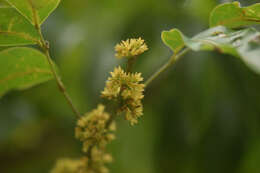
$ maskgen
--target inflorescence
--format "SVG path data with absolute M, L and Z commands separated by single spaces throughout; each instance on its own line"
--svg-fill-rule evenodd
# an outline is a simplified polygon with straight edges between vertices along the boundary
M 103 92 L 102 90 L 101 96 L 110 100 L 115 100 L 119 102 L 119 107 L 118 111 L 119 113 L 124 112 L 125 114 L 125 118 L 130 121 L 131 125 L 133 125 L 137 123 L 137 119 L 143 114 L 143 107 L 141 101 L 144 96 L 143 93 L 144 89 L 144 85 L 145 84 L 139 83 L 143 81 L 143 78 L 141 77 L 141 73 L 126 73 L 120 66 L 116 68 L 115 68 L 113 72 L 110 73 L 111 75 L 106 83 L 106 86 Z
M 51 173 L 108 173 L 109 171 L 104 164 L 112 162 L 112 156 L 106 152 L 106 145 L 115 138 L 113 133 L 116 129 L 115 122 L 111 118 L 110 114 L 104 111 L 105 107 L 102 105 L 98 105 L 97 109 L 95 109 L 81 117 L 77 122 L 77 125 L 75 129 L 75 134 L 76 138 L 83 142 L 83 151 L 85 154 L 85 156 L 78 160 L 66 159 L 62 159 L 57 162 L 54 168 Z
M 58 160 L 55 166 L 50 173 L 108 173 L 109 171 L 105 164 L 112 162 L 112 156 L 106 152 L 106 147 L 108 143 L 115 139 L 114 131 L 116 130 L 116 124 L 113 116 L 107 112 L 105 112 L 105 106 L 100 104 L 97 108 L 79 118 L 76 125 L 75 132 L 75 137 L 83 143 L 83 148 L 84 156 L 79 159 L 62 159 Z M 101 96 L 106 99 L 116 101 L 117 105 L 117 114 L 124 113 L 126 120 L 130 121 L 130 124 L 133 125 L 137 123 L 139 117 L 143 115 L 143 106 L 141 101 L 144 96 L 143 94 L 145 85 L 142 83 L 143 79 L 140 73 L 125 72 L 120 66 L 114 69 L 107 81 L 104 89 L 101 93 Z M 141 38 L 137 39 L 129 39 L 116 45 L 115 49 L 117 58 L 127 57 L 128 58 L 135 57 L 148 49 L 147 46 Z M 135 61 L 135 58 L 131 59 Z
M 119 45 L 118 43 L 115 47 L 116 54 L 114 55 L 118 58 L 128 57 L 133 57 L 139 55 L 148 50 L 148 48 L 143 39 L 139 38 L 137 39 L 128 39 L 124 41 L 122 41 Z
M 52 170 L 51 173 L 86 173 L 83 171 L 85 168 L 85 160 L 83 159 L 72 159 L 64 158 L 59 160 L 58 160 L 55 166 Z
M 83 142 L 83 152 L 85 152 L 89 151 L 89 148 L 98 145 L 99 148 L 104 148 L 108 142 L 112 141 L 115 137 L 114 133 L 113 135 L 113 130 L 114 132 L 116 128 L 115 126 L 115 122 L 110 122 L 110 114 L 109 114 L 103 110 L 106 108 L 102 105 L 98 105 L 97 109 L 95 109 L 89 113 L 88 113 L 83 116 L 78 120 L 77 125 L 75 131 L 76 138 Z

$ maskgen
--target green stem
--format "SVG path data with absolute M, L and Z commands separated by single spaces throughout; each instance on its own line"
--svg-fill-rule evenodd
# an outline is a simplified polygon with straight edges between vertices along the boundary
M 82 117 L 81 116 L 81 115 L 73 103 L 72 100 L 69 95 L 60 77 L 57 73 L 55 69 L 54 64 L 52 62 L 49 50 L 49 46 L 48 42 L 46 42 L 41 31 L 41 29 L 37 23 L 35 26 L 35 27 L 38 32 L 40 36 L 40 43 L 39 45 L 42 49 L 46 56 L 47 60 L 49 64 L 55 80 L 60 91 L 63 95 L 65 99 L 69 105 L 76 116 L 78 118 Z
M 127 73 L 131 72 L 133 66 L 135 62 L 135 60 L 138 58 L 135 56 L 130 58 L 129 58 L 127 62 L 127 67 L 126 71 Z
M 157 71 L 150 77 L 146 80 L 145 85 L 146 87 L 155 79 L 162 73 L 165 71 L 171 66 L 181 57 L 187 53 L 190 49 L 186 48 L 178 54 L 176 55 L 177 54 L 173 54 L 169 60 L 161 67 L 160 67 L 158 71 Z

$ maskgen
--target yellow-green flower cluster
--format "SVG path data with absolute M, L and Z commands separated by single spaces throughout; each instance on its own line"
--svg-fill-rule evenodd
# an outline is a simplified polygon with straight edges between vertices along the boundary
M 147 50 L 148 50 L 148 48 L 143 39 L 139 38 L 137 39 L 128 39 L 124 41 L 122 41 L 119 45 L 118 43 L 115 47 L 116 54 L 114 55 L 118 58 L 127 57 L 133 57 L 141 54 Z
M 51 173 L 109 173 L 109 171 L 105 164 L 108 163 L 112 162 L 112 158 L 110 154 L 105 153 L 104 151 L 97 148 L 98 147 L 94 147 L 92 148 L 90 157 L 83 157 L 80 159 L 66 159 L 68 158 L 58 160 L 55 166 L 51 171 Z
M 141 73 L 128 73 L 124 72 L 121 67 L 116 67 L 112 73 L 111 71 L 111 77 L 109 77 L 105 87 L 104 91 L 101 92 L 102 96 L 111 100 L 112 99 L 116 100 L 120 102 L 120 107 L 119 111 L 121 112 L 125 112 L 125 118 L 130 121 L 131 125 L 133 125 L 137 123 L 137 119 L 143 114 L 143 107 L 141 101 L 144 97 L 143 93 L 144 89 L 144 84 L 142 84 L 143 78 L 141 77 Z
M 86 173 L 109 173 L 109 171 L 105 164 L 110 163 L 113 161 L 112 156 L 104 151 L 104 150 L 97 147 L 93 147 L 91 151 L 91 162 L 88 162 L 88 164 L 85 170 L 86 170 Z
M 85 169 L 86 163 L 84 159 L 71 159 L 66 158 L 58 160 L 55 166 L 51 171 L 51 173 L 85 173 Z
M 75 134 L 76 138 L 83 142 L 83 150 L 84 152 L 88 152 L 90 148 L 90 147 L 97 146 L 104 148 L 107 143 L 115 138 L 113 131 L 115 131 L 115 122 L 110 122 L 110 114 L 109 114 L 103 110 L 106 108 L 102 105 L 98 105 L 97 109 L 95 109 L 89 113 L 86 114 L 79 119 L 75 130 Z
M 85 166 L 80 170 L 84 172 L 78 172 L 81 173 L 107 173 L 109 172 L 105 165 L 107 163 L 111 162 L 112 158 L 110 154 L 106 153 L 106 146 L 109 142 L 115 138 L 113 133 L 116 129 L 116 124 L 112 119 L 110 114 L 105 111 L 105 107 L 100 104 L 97 108 L 88 113 L 83 116 L 77 121 L 77 125 L 75 129 L 75 134 L 76 138 L 83 142 L 83 150 L 86 156 L 84 158 L 85 162 Z
M 75 134 L 76 138 L 83 142 L 83 151 L 85 155 L 80 159 L 64 159 L 58 160 L 55 166 L 50 173 L 110 173 L 105 164 L 113 161 L 112 156 L 106 152 L 106 145 L 115 138 L 114 133 L 116 126 L 115 122 L 110 114 L 105 111 L 105 107 L 102 105 L 98 105 L 98 107 L 90 112 L 79 118 L 75 130 Z M 117 111 L 119 113 L 125 113 L 125 117 L 130 123 L 132 125 L 136 124 L 139 117 L 143 115 L 143 109 L 142 100 L 144 96 L 143 94 L 145 85 L 142 83 L 143 79 L 140 73 L 127 73 L 120 67 L 116 67 L 111 74 L 101 95 L 108 99 L 117 101 L 119 107 Z M 116 53 L 116 57 L 119 58 L 125 57 L 130 58 L 139 55 L 149 49 L 141 38 L 137 39 L 129 39 L 120 43 L 115 46 Z M 128 60 L 127 72 L 131 70 L 131 66 L 135 58 L 133 58 Z

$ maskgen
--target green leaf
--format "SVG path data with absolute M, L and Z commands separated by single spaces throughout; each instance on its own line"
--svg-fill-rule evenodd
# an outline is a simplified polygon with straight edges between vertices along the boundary
M 175 53 L 178 53 L 185 45 L 184 41 L 183 41 L 184 39 L 182 33 L 177 29 L 173 29 L 169 31 L 166 31 L 162 32 L 162 33 L 161 37 L 165 45 L 166 44 L 169 48 L 170 46 L 171 50 Z
M 11 47 L 0 47 L 0 51 L 2 51 L 9 48 Z
M 3 7 L 10 7 L 10 6 L 6 1 L 2 0 L 0 0 L 0 8 Z
M 217 26 L 219 27 L 211 28 L 197 35 L 190 39 L 185 36 L 180 32 L 177 33 L 177 30 L 165 31 L 162 34 L 162 38 L 166 45 L 172 49 L 175 47 L 183 47 L 183 44 L 189 48 L 194 51 L 216 51 L 220 53 L 233 55 L 240 58 L 252 69 L 260 75 L 260 33 L 253 28 L 249 28 L 240 30 L 234 30 L 221 26 Z M 174 33 L 168 33 L 170 32 L 175 32 L 175 34 L 179 34 L 178 38 L 183 38 L 183 41 L 170 42 L 168 35 L 174 35 Z
M 260 3 L 257 3 L 253 5 L 246 7 L 240 7 L 240 3 L 238 2 L 231 2 L 233 3 L 228 3 L 222 4 L 218 6 L 211 12 L 210 19 L 210 27 L 214 27 L 220 25 L 227 26 L 225 27 L 231 28 L 235 28 L 256 24 L 260 24 Z
M 0 7 L 0 46 L 9 46 L 22 45 L 33 44 L 37 44 L 40 38 L 39 35 L 33 26 L 22 16 L 14 9 L 10 7 Z
M 56 9 L 60 2 L 60 0 L 5 0 L 11 5 L 15 8 L 34 25 L 41 25 L 52 12 Z
M 16 48 L 11 48 L 0 51 L 0 97 L 4 95 L 8 91 L 16 89 L 22 90 L 47 81 L 53 78 L 52 72 L 44 54 L 43 54 L 37 50 L 31 48 L 19 47 L 14 47 Z

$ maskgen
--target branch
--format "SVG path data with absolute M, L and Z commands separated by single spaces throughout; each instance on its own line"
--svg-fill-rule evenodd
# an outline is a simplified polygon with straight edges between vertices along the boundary
M 176 61 L 184 55 L 191 49 L 188 48 L 186 48 L 178 54 L 176 55 L 177 54 L 173 54 L 169 60 L 161 67 L 150 77 L 146 80 L 145 85 L 146 86 L 147 86 L 162 73 L 167 70 L 170 66 L 174 65 Z
M 76 116 L 78 118 L 82 117 L 81 116 L 80 112 L 77 109 L 73 103 L 72 100 L 69 95 L 60 77 L 57 73 L 51 59 L 49 49 L 49 43 L 45 41 L 45 40 L 41 31 L 41 29 L 38 23 L 35 23 L 35 27 L 40 36 L 40 43 L 39 45 L 42 49 L 45 54 L 49 64 L 54 77 L 58 87 L 60 91 L 63 95 L 69 105 Z

